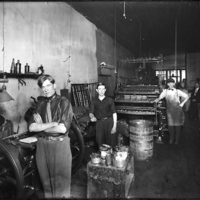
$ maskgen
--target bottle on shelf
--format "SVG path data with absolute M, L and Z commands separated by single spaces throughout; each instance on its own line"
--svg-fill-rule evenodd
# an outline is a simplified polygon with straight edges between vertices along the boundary
M 14 73 L 15 67 L 15 59 L 13 57 L 11 65 L 10 73 Z
M 30 68 L 30 67 L 27 62 L 24 68 L 25 68 L 25 69 L 24 73 L 28 73 Z
M 19 60 L 18 60 L 16 64 L 16 73 L 19 74 L 21 73 L 21 64 Z

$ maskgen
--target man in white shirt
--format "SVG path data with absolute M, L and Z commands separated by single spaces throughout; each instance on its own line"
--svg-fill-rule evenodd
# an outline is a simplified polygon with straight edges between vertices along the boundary
M 184 123 L 185 119 L 185 116 L 183 111 L 182 108 L 188 99 L 189 97 L 188 95 L 180 90 L 175 88 L 175 83 L 174 79 L 171 78 L 166 81 L 168 88 L 163 90 L 158 99 L 155 100 L 156 103 L 165 98 L 166 100 L 167 108 L 166 106 L 167 116 L 168 128 L 170 136 L 170 144 L 173 144 L 175 138 L 175 144 L 178 144 L 179 142 L 181 131 L 181 127 Z M 180 101 L 180 97 L 183 99 L 181 103 Z

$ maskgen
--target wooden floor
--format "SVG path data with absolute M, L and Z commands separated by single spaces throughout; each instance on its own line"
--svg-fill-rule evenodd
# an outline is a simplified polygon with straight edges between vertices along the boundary
M 136 159 L 134 163 L 135 167 L 135 180 L 132 184 L 129 193 L 128 197 L 136 199 L 145 198 L 157 199 L 161 198 L 170 199 L 200 199 L 200 159 L 199 155 L 200 149 L 200 134 L 198 130 L 198 124 L 197 120 L 190 120 L 186 118 L 186 122 L 183 128 L 181 137 L 180 144 L 176 145 L 175 144 L 171 145 L 167 143 L 161 144 L 154 143 L 154 151 L 153 156 L 150 160 L 146 161 L 138 161 Z M 87 174 L 86 165 L 83 164 L 81 167 L 72 177 L 71 194 L 72 198 L 81 198 L 79 199 L 87 198 Z
M 175 144 L 171 145 L 167 143 L 161 144 L 154 143 L 154 148 L 153 155 L 151 159 L 147 161 L 134 161 L 134 169 L 135 181 L 131 185 L 128 195 L 128 198 L 135 199 L 147 198 L 156 199 L 200 199 L 200 158 L 199 154 L 200 150 L 200 133 L 198 130 L 198 124 L 197 120 L 190 120 L 186 118 L 186 122 L 182 130 L 180 144 L 176 145 Z M 87 199 L 87 161 L 89 161 L 89 156 L 94 149 L 91 147 L 86 147 L 86 152 L 84 162 L 81 166 L 79 170 L 72 176 L 71 191 L 71 198 L 83 199 Z
M 87 198 L 87 173 L 86 166 L 83 164 L 77 172 L 72 176 L 71 191 L 71 197 L 74 198 L 79 198 L 83 199 Z

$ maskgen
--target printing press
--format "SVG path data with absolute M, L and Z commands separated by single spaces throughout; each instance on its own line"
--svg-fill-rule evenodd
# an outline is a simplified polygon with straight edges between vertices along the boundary
M 0 116 L 0 199 L 18 199 L 29 198 L 40 188 L 41 190 L 41 183 L 39 177 L 36 164 L 36 148 L 37 134 L 33 134 L 29 132 L 14 134 L 13 129 L 13 123 L 9 120 L 4 120 L 3 124 L 1 122 L 4 117 Z M 82 133 L 79 122 L 74 118 L 71 125 L 69 132 L 71 152 L 72 152 L 72 174 L 77 171 L 82 161 L 84 153 L 84 142 Z
M 159 97 L 160 94 L 162 89 L 157 85 L 145 85 L 141 84 L 139 85 L 127 85 L 118 87 L 118 88 L 115 92 L 115 103 L 117 111 L 119 121 L 122 121 L 127 123 L 128 125 L 130 120 L 141 119 L 148 120 L 153 122 L 153 134 L 156 138 L 157 139 L 161 139 L 164 134 L 167 130 L 167 125 L 166 110 L 165 101 L 163 101 L 159 103 L 154 103 L 154 100 Z

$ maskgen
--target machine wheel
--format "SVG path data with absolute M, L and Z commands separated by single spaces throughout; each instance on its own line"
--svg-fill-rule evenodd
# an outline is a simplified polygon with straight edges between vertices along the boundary
M 70 141 L 72 156 L 72 174 L 76 172 L 80 166 L 82 162 L 84 155 L 84 141 L 83 136 L 81 130 L 74 120 L 73 120 L 71 124 L 71 127 L 69 133 Z
M 26 195 L 26 191 L 24 187 L 25 183 L 25 178 L 24 176 L 22 167 L 20 163 L 18 151 L 16 146 L 8 144 L 4 141 L 0 139 L 0 199 L 17 199 L 24 198 Z M 70 144 L 72 155 L 72 174 L 76 172 L 79 168 L 82 162 L 84 154 L 84 141 L 82 133 L 80 128 L 74 120 L 73 119 L 70 129 L 69 134 L 70 140 Z
M 14 154 L 14 152 L 10 151 L 7 144 L 2 141 L 0 141 L 0 199 L 14 199 L 23 198 L 24 196 L 24 181 L 22 169 L 20 164 L 19 161 Z

